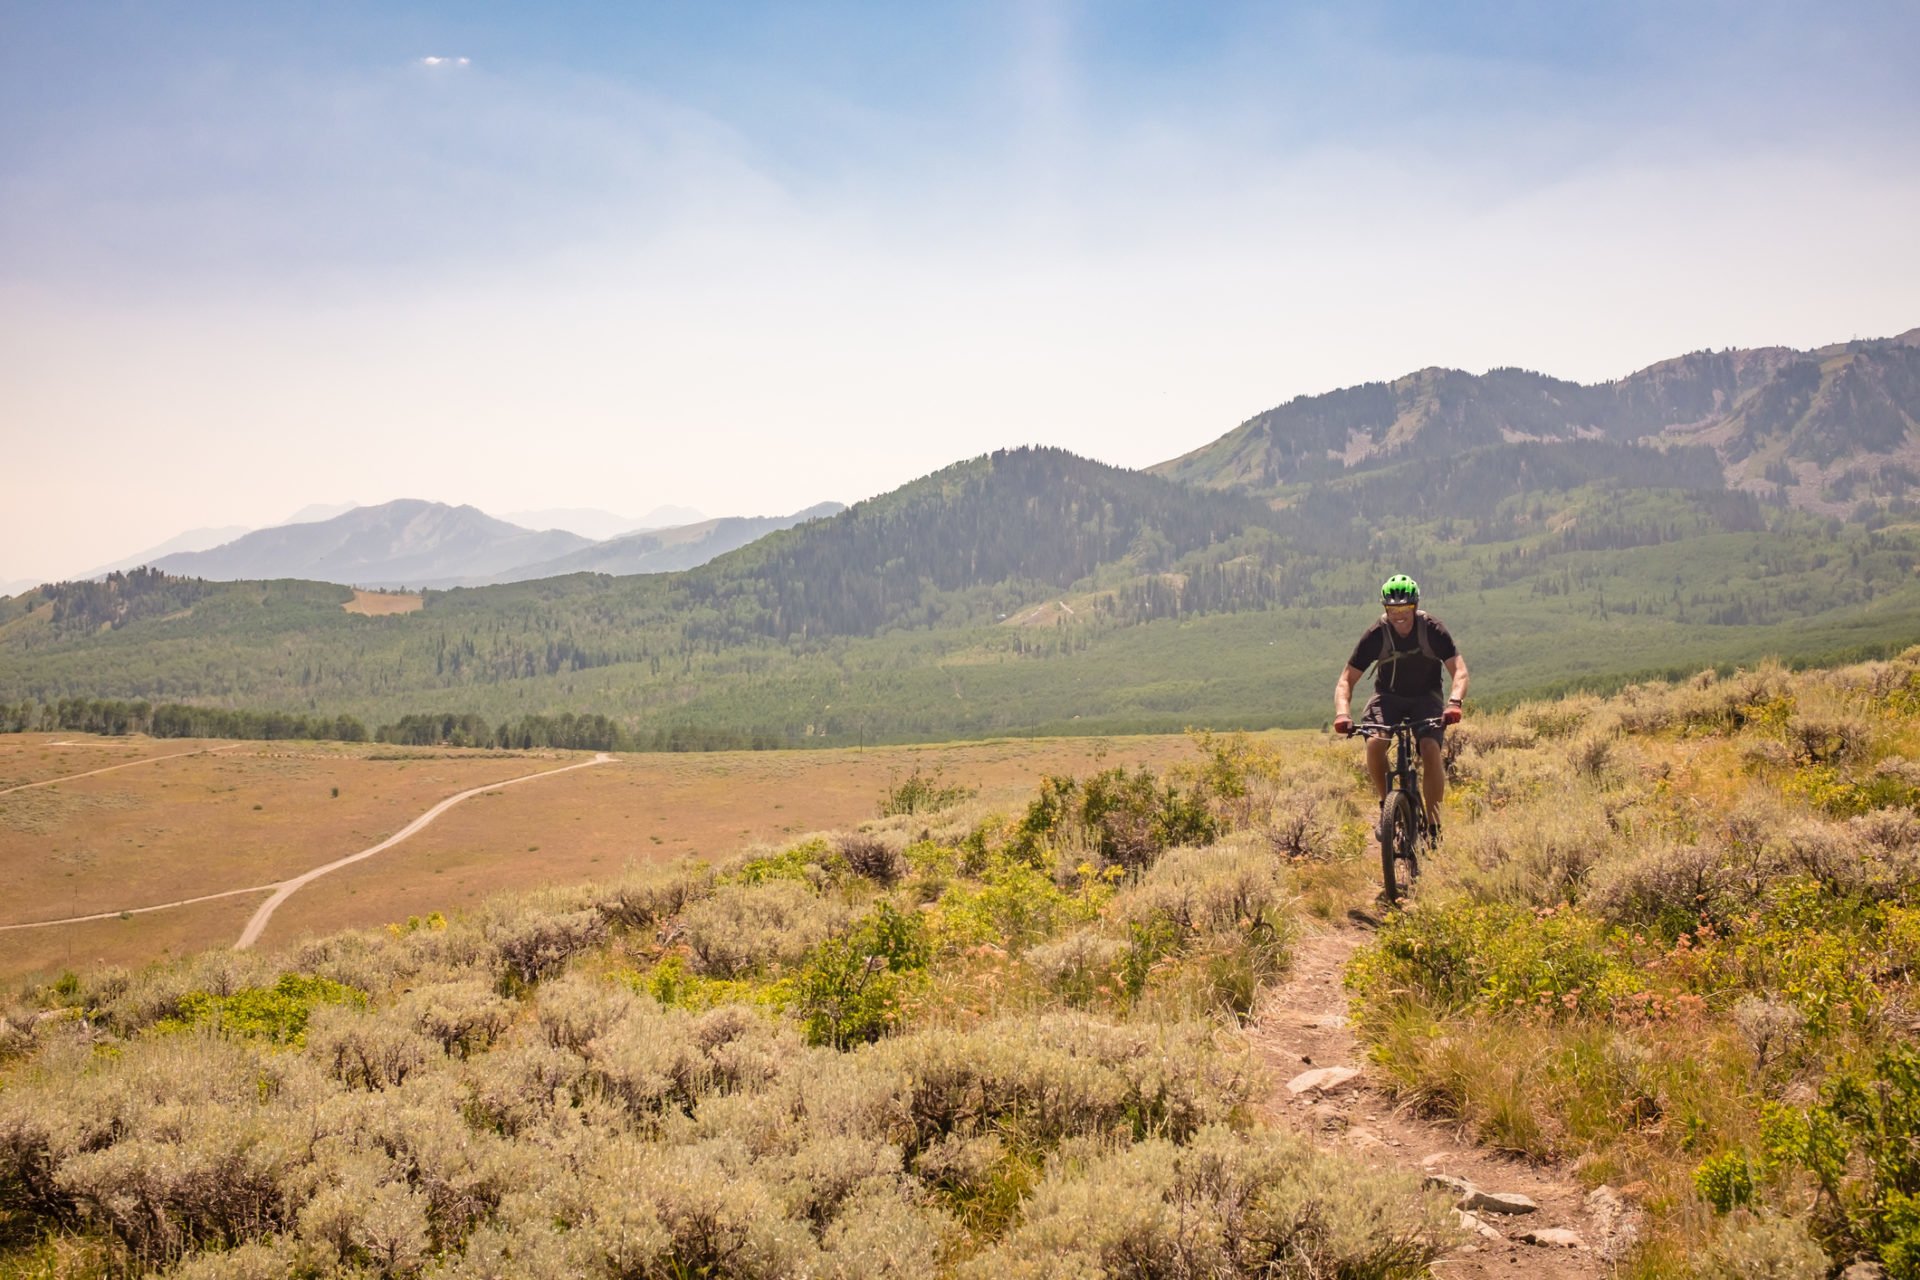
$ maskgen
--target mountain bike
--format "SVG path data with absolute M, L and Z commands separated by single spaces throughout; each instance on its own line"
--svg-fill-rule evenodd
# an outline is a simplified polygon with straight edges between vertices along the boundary
M 1390 906 L 1399 904 L 1412 890 L 1420 870 L 1420 857 L 1433 849 L 1435 833 L 1425 819 L 1417 737 L 1420 731 L 1444 725 L 1444 719 L 1439 717 L 1421 720 L 1403 720 L 1392 724 L 1376 721 L 1356 722 L 1352 733 L 1363 738 L 1391 738 L 1394 744 L 1388 766 L 1388 791 L 1381 805 L 1375 832 L 1380 845 L 1384 893 Z

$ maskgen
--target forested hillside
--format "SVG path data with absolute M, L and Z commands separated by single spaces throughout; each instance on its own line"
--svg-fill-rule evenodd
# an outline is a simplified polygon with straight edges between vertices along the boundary
M 339 720 L 468 742 L 537 740 L 596 746 L 832 745 L 1045 732 L 1110 732 L 1319 723 L 1334 668 L 1372 612 L 1372 591 L 1388 572 L 1412 572 L 1470 652 L 1481 701 L 1779 655 L 1799 661 L 1892 650 L 1920 631 L 1920 531 L 1879 511 L 1857 524 L 1825 519 L 1722 486 L 1711 452 L 1579 440 L 1489 445 L 1434 461 L 1377 467 L 1291 492 L 1278 510 L 1247 495 L 1193 489 L 1047 450 L 1017 450 L 960 464 L 839 515 L 783 532 L 689 573 L 618 578 L 584 574 L 497 587 L 429 592 L 419 612 L 378 618 L 345 613 L 346 589 L 304 582 L 205 584 L 149 575 L 48 588 L 8 602 L 0 619 L 0 698 L 10 723 L 49 723 L 35 707 L 70 700 L 137 700 Z M 84 723 L 128 721 L 125 710 L 78 706 Z

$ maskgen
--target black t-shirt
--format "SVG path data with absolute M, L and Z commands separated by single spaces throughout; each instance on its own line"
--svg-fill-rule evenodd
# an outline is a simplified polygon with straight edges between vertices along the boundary
M 1397 634 L 1383 616 L 1361 636 L 1348 661 L 1348 665 L 1363 672 L 1376 663 L 1382 664 L 1375 675 L 1375 692 L 1407 696 L 1441 693 L 1443 662 L 1457 655 L 1457 648 L 1445 626 L 1437 619 L 1422 613 L 1404 638 Z M 1429 646 L 1435 657 L 1430 659 L 1420 651 L 1418 631 L 1423 624 L 1427 630 Z

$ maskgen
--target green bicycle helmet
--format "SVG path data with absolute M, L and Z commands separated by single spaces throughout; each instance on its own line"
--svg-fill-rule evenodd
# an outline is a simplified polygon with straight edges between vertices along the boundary
M 1383 583 L 1381 589 L 1382 605 L 1418 605 L 1420 596 L 1419 587 L 1416 581 L 1404 574 L 1396 574 Z

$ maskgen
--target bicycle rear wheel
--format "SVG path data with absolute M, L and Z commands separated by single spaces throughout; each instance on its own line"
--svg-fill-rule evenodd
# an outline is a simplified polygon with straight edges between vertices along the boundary
M 1417 845 L 1419 820 L 1417 807 L 1411 795 L 1398 789 L 1389 792 L 1382 804 L 1376 832 L 1380 846 L 1384 892 L 1389 904 L 1398 904 L 1410 893 L 1418 873 Z

